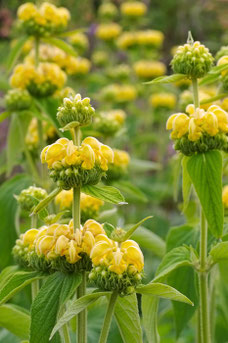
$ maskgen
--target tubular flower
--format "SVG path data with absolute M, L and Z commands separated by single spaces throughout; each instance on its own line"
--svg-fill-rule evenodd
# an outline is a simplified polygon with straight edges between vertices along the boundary
M 58 89 L 62 88 L 66 80 L 66 76 L 64 72 L 59 68 L 59 66 L 53 63 L 40 63 L 37 69 L 33 64 L 27 63 L 23 63 L 25 64 L 20 64 L 15 67 L 12 75 L 10 79 L 10 83 L 13 88 L 27 89 L 32 95 L 40 97 L 51 95 Z
M 144 3 L 137 1 L 134 1 L 130 2 L 126 2 L 122 4 L 120 8 L 121 14 L 122 14 L 127 17 L 135 18 L 143 16 L 146 13 L 147 9 L 146 5 Z
M 96 184 L 100 179 L 103 174 L 103 172 L 108 170 L 108 164 L 113 161 L 114 155 L 111 148 L 101 143 L 93 137 L 86 137 L 79 147 L 74 145 L 73 142 L 65 138 L 60 138 L 54 143 L 44 148 L 41 153 L 41 163 L 47 163 L 50 172 L 50 176 L 61 188 L 68 190 L 73 187 L 76 186 L 88 184 Z
M 228 208 L 228 187 L 227 185 L 223 187 L 222 197 L 222 201 L 224 206 L 224 208 Z
M 141 275 L 144 265 L 144 257 L 137 243 L 132 240 L 128 240 L 121 243 L 118 243 L 101 234 L 96 237 L 96 242 L 90 253 L 93 265 L 93 268 L 89 276 L 90 279 L 93 280 L 96 285 L 102 289 L 113 291 L 116 290 L 123 295 L 129 294 L 134 291 L 134 289 L 141 279 Z
M 120 179 L 127 174 L 130 161 L 130 157 L 128 153 L 127 152 L 122 150 L 114 149 L 114 159 L 113 163 L 110 163 L 108 168 L 107 177 L 107 181 L 116 180 Z
M 170 93 L 154 93 L 156 94 L 152 94 L 149 99 L 149 102 L 153 108 L 164 108 L 171 109 L 175 108 L 176 104 L 176 97 L 174 94 Z
M 173 59 L 172 59 L 171 63 L 174 73 L 180 73 L 185 75 L 190 78 L 200 78 L 204 76 L 211 68 L 214 60 L 208 49 L 203 45 L 197 41 L 190 44 L 188 43 L 182 46 L 178 47 Z
M 121 31 L 121 26 L 116 23 L 106 23 L 98 25 L 96 32 L 96 36 L 100 39 L 106 41 L 112 41 L 118 37 L 120 35 Z
M 166 72 L 166 67 L 164 63 L 157 61 L 152 61 L 143 60 L 136 62 L 133 66 L 133 68 L 135 72 L 138 77 L 147 79 L 148 78 L 153 78 L 164 75 Z
M 44 36 L 61 32 L 65 29 L 67 25 L 70 18 L 70 14 L 68 10 L 62 7 L 58 8 L 51 4 L 47 2 L 42 3 L 42 4 L 39 8 L 32 3 L 29 2 L 19 6 L 17 14 L 21 28 L 29 35 Z
M 217 149 L 226 150 L 227 144 L 227 139 L 226 134 L 228 131 L 228 115 L 222 108 L 217 105 L 211 105 L 206 111 L 201 108 L 195 108 L 193 104 L 186 106 L 186 112 L 189 114 L 180 113 L 171 115 L 168 120 L 166 126 L 167 130 L 172 130 L 171 138 L 175 140 L 175 149 L 180 151 L 187 155 L 190 155 L 196 152 L 204 152 L 210 150 Z

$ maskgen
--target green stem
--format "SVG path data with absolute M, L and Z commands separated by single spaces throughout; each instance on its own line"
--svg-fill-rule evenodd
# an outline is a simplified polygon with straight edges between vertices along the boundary
M 34 280 L 36 281 L 33 281 L 31 286 L 32 294 L 32 301 L 34 301 L 35 297 L 36 297 L 39 291 L 39 280 Z
M 21 140 L 23 145 L 23 149 L 27 162 L 29 166 L 30 171 L 32 174 L 35 182 L 38 183 L 39 183 L 39 176 L 34 162 L 25 142 L 25 137 L 24 132 L 21 121 L 21 117 L 20 119 L 18 115 L 18 120 L 19 128 L 21 136 Z
M 200 314 L 201 336 L 201 343 L 211 343 L 210 327 L 209 318 L 209 308 L 208 299 L 209 301 L 208 292 L 208 273 L 206 269 L 207 253 L 207 224 L 205 216 L 203 211 L 201 208 L 201 220 L 200 243 L 200 260 L 199 283 L 200 305 Z
M 199 101 L 198 87 L 198 83 L 197 78 L 193 78 L 192 81 L 193 92 L 193 96 L 195 108 L 198 108 L 200 106 Z
M 73 206 L 72 211 L 73 215 L 74 231 L 75 233 L 76 231 L 76 229 L 80 229 L 81 222 L 80 209 L 80 187 L 74 187 L 73 190 Z
M 39 39 L 37 36 L 35 39 L 35 66 L 38 67 L 39 63 Z
M 78 338 L 77 342 L 80 343 L 87 343 L 87 311 L 85 308 L 85 310 L 79 313 L 77 317 L 77 328 Z M 82 276 L 82 281 L 77 290 L 77 297 L 78 299 L 86 294 L 86 271 L 83 271 Z
M 104 321 L 100 337 L 99 342 L 100 343 L 106 343 L 107 341 L 109 330 L 111 325 L 112 315 L 113 315 L 116 302 L 118 296 L 118 292 L 113 292 L 110 298 L 107 310 Z
M 31 228 L 36 228 L 37 226 L 37 215 L 32 215 L 31 218 Z
M 63 341 L 65 343 L 71 343 L 69 330 L 68 323 L 66 323 L 62 328 L 61 330 Z M 64 307 L 60 309 L 59 314 L 59 318 L 62 317 L 63 313 L 64 314 L 65 307 Z

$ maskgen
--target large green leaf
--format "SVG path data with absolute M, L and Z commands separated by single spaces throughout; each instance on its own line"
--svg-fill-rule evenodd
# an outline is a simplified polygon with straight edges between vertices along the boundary
M 118 297 L 115 307 L 114 314 L 124 343 L 142 343 L 142 332 L 140 323 L 140 319 L 138 311 L 138 306 L 136 294 L 134 294 L 124 297 Z
M 152 216 L 148 216 L 137 223 L 130 228 L 128 230 L 125 234 L 123 238 L 123 241 L 125 241 L 129 239 L 141 225 L 142 224 L 147 220 L 153 218 Z
M 196 309 L 196 304 L 198 303 L 198 299 L 196 287 L 196 281 L 197 283 L 196 276 L 194 270 L 190 267 L 181 267 L 174 271 L 168 277 L 168 284 L 187 296 L 193 302 L 195 306 L 191 307 L 184 303 L 173 301 L 174 313 L 176 332 L 177 338 L 182 331 L 187 325 L 189 321 L 192 317 Z
M 228 260 L 228 241 L 224 241 L 226 242 L 221 242 L 216 245 L 211 249 L 210 254 L 212 256 L 213 260 L 213 262 L 217 263 L 217 262 L 225 260 Z
M 169 231 L 166 240 L 166 246 L 167 252 L 171 251 L 173 249 L 181 246 L 185 244 L 189 246 L 192 245 L 195 249 L 199 239 L 199 234 L 200 236 L 199 227 L 197 226 L 186 225 L 188 224 L 176 227 L 172 227 Z
M 2 289 L 2 288 L 11 276 L 17 271 L 18 271 L 19 267 L 17 266 L 9 266 L 7 267 L 1 271 L 0 276 L 0 289 Z
M 24 45 L 28 39 L 28 36 L 24 36 L 17 40 L 13 48 L 12 48 L 9 56 L 8 59 L 7 67 L 8 71 L 10 71 L 16 62 L 19 57 Z
M 1 284 L 0 293 L 0 304 L 2 304 L 6 302 L 22 289 L 29 284 L 38 279 L 44 278 L 44 274 L 40 272 L 36 271 L 17 271 L 10 276 Z
M 149 343 L 159 343 L 160 341 L 160 337 L 159 337 L 157 325 L 158 311 L 159 297 L 150 295 L 144 294 L 142 296 L 142 314 L 143 324 L 148 342 Z
M 87 185 L 82 187 L 82 191 L 87 194 L 94 197 L 109 203 L 115 204 L 119 204 L 124 203 L 125 200 L 123 196 L 117 188 L 111 186 L 95 185 L 97 186 L 91 185 Z
M 150 282 L 152 283 L 150 283 L 146 285 L 141 285 L 136 288 L 136 292 L 142 294 L 149 294 L 163 298 L 182 302 L 189 304 L 193 306 L 194 305 L 191 300 L 190 300 L 184 295 L 174 288 L 168 285 L 160 283 Z
M 82 297 L 71 302 L 63 316 L 60 318 L 54 327 L 51 333 L 51 339 L 59 329 L 68 322 L 79 313 L 85 309 L 99 298 L 102 296 L 105 296 L 111 294 L 111 292 L 97 292 L 95 293 L 89 294 Z
M 147 249 L 151 252 L 160 257 L 163 257 L 165 253 L 166 248 L 164 240 L 153 232 L 146 228 L 142 227 L 140 227 L 138 231 L 137 231 L 132 235 L 132 239 L 134 239 L 142 248 Z
M 184 246 L 176 248 L 173 249 L 165 255 L 158 268 L 155 277 L 153 281 L 158 281 L 163 280 L 172 272 L 178 268 L 182 267 L 183 266 L 187 266 L 191 265 L 190 253 L 190 249 Z
M 22 189 L 26 188 L 31 185 L 32 181 L 30 177 L 24 174 L 20 174 L 9 180 L 0 186 L 0 216 L 1 220 L 0 231 L 0 268 L 2 269 L 8 265 L 11 264 L 13 259 L 11 251 L 15 243 L 17 237 L 15 229 L 14 221 L 17 205 L 16 199 L 14 198 L 14 194 L 19 194 Z
M 183 79 L 186 79 L 186 75 L 182 74 L 171 74 L 173 75 L 166 76 L 162 76 L 158 77 L 151 81 L 147 82 L 144 83 L 146 84 L 150 84 L 167 83 L 173 83 L 179 81 Z
M 22 339 L 28 339 L 29 335 L 30 320 L 30 316 L 28 312 L 25 309 L 15 305 L 11 304 L 0 305 L 0 327 L 5 328 L 12 333 Z
M 48 277 L 46 281 L 41 288 L 39 292 L 32 305 L 31 316 L 30 343 L 48 343 L 51 332 L 56 322 L 58 313 L 61 307 L 74 293 L 81 281 L 81 274 L 65 274 L 60 272 L 56 272 Z M 58 335 L 53 338 L 52 343 L 57 339 Z
M 194 155 L 190 157 L 187 163 L 187 169 L 192 181 L 198 196 L 201 204 L 208 223 L 209 229 L 213 235 L 217 238 L 222 237 L 223 225 L 223 215 L 222 192 L 222 157 L 220 151 L 210 151 L 205 153 L 201 154 Z

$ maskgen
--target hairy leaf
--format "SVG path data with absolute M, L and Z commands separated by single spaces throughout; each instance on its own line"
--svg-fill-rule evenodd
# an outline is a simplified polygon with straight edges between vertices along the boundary
M 120 192 L 119 190 L 114 187 L 110 186 L 87 185 L 82 187 L 82 191 L 87 194 L 94 197 L 109 203 L 116 204 L 120 204 L 124 203 L 125 200 L 123 196 Z

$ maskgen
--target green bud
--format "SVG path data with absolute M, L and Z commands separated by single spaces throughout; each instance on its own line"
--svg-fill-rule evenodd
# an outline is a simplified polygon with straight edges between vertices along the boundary
M 69 124 L 73 122 L 78 122 L 80 126 L 82 126 L 89 125 L 95 112 L 94 108 L 90 105 L 90 100 L 91 99 L 87 98 L 82 99 L 80 94 L 76 94 L 74 98 L 64 98 L 63 103 L 63 105 L 58 108 L 57 117 L 58 120 L 61 126 L 64 127 Z
M 30 95 L 27 90 L 17 89 L 13 89 L 8 91 L 5 97 L 6 105 L 7 110 L 14 111 L 26 110 L 27 109 L 31 107 L 32 103 L 32 99 Z
M 39 187 L 31 186 L 29 188 L 22 190 L 20 194 L 16 198 L 21 208 L 26 211 L 31 212 L 33 208 L 37 203 L 36 200 L 40 200 L 38 201 L 45 199 L 47 196 L 47 191 Z
M 208 49 L 198 41 L 194 42 L 193 40 L 189 40 L 189 43 L 182 46 L 179 46 L 175 55 L 171 62 L 172 70 L 173 68 L 174 73 L 178 73 L 186 75 L 189 78 L 201 78 L 206 75 L 211 68 L 213 64 L 213 58 Z

